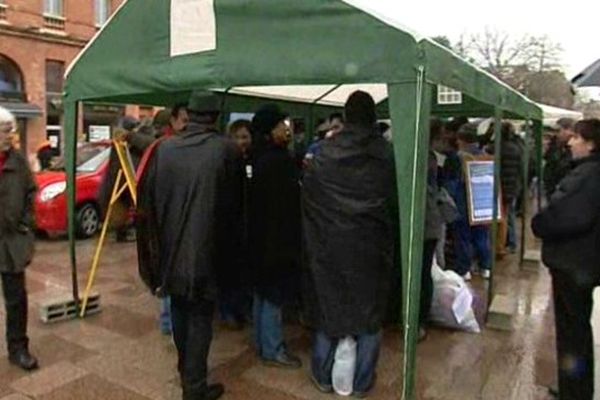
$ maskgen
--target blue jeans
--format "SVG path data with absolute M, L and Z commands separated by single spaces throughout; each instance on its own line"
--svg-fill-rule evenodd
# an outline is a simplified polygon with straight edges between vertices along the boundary
M 491 251 L 490 230 L 488 226 L 470 226 L 468 220 L 460 219 L 452 224 L 456 260 L 455 263 L 455 270 L 458 274 L 463 275 L 470 271 L 474 253 L 478 258 L 480 268 L 488 270 L 491 268 Z
M 507 247 L 514 250 L 518 247 L 517 241 L 516 228 L 516 198 L 508 203 L 507 215 L 508 223 Z
M 160 329 L 163 334 L 171 334 L 172 332 L 171 306 L 171 298 L 167 296 L 161 299 L 160 314 Z
M 259 356 L 264 359 L 273 360 L 284 354 L 286 350 L 283 334 L 283 327 L 281 307 L 272 303 L 255 293 L 253 311 L 254 317 L 255 339 L 257 351 Z
M 375 383 L 376 368 L 380 351 L 382 337 L 381 332 L 373 334 L 365 334 L 355 337 L 357 344 L 356 366 L 353 387 L 355 393 L 367 393 L 372 389 Z M 320 385 L 332 387 L 332 371 L 338 339 L 330 337 L 322 332 L 316 332 L 314 338 L 312 360 L 311 370 L 314 378 Z

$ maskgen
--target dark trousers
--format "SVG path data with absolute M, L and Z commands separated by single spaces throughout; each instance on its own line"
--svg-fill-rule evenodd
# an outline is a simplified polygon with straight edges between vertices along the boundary
M 583 288 L 575 284 L 568 274 L 553 270 L 552 276 L 555 317 L 557 353 L 560 400 L 592 400 L 594 391 L 594 353 L 593 334 L 590 321 L 593 305 L 593 287 Z
M 207 362 L 212 336 L 212 321 L 214 310 L 214 303 L 206 300 L 197 300 L 191 301 L 186 298 L 171 295 L 171 314 L 174 340 L 178 353 L 178 368 L 181 378 L 184 400 L 202 398 L 207 390 L 207 379 L 208 367 Z
M 6 315 L 6 340 L 9 354 L 14 354 L 28 347 L 27 327 L 28 305 L 24 273 L 3 273 L 1 274 L 5 305 Z
M 454 270 L 460 275 L 464 275 L 471 270 L 471 266 L 474 252 L 478 259 L 480 268 L 488 270 L 491 268 L 491 253 L 490 230 L 489 226 L 470 226 L 469 221 L 465 219 L 460 219 L 452 224 L 455 255 L 456 257 Z
M 375 374 L 380 351 L 381 341 L 382 337 L 380 332 L 373 334 L 366 334 L 355 337 L 357 344 L 356 364 L 353 387 L 354 393 L 367 393 L 372 389 L 375 383 Z M 324 386 L 332 386 L 332 371 L 338 342 L 337 338 L 328 337 L 324 332 L 316 332 L 314 338 L 311 368 L 314 379 Z
M 421 283 L 420 315 L 419 322 L 421 325 L 427 322 L 431 307 L 433 292 L 432 265 L 437 245 L 437 239 L 427 240 L 424 242 L 423 255 L 423 261 Z

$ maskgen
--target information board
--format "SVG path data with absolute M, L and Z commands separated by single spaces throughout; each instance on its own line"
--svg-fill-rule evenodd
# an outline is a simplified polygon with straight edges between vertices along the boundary
M 474 160 L 465 162 L 466 179 L 467 187 L 467 201 L 469 217 L 469 221 L 471 225 L 476 225 L 491 224 L 493 220 L 494 205 L 493 201 L 494 195 L 494 170 L 495 164 L 493 160 Z M 497 200 L 498 214 L 498 219 L 502 219 L 502 209 L 499 195 Z

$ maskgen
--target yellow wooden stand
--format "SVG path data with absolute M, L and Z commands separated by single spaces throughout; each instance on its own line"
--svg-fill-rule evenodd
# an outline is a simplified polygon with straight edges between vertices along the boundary
M 83 296 L 80 317 L 84 317 L 85 315 L 88 302 L 99 264 L 101 254 L 105 241 L 114 206 L 119 199 L 128 188 L 135 207 L 137 204 L 137 184 L 133 165 L 129 151 L 126 142 L 121 140 L 113 140 L 113 150 L 117 152 L 119 163 L 119 168 L 117 176 L 112 192 L 107 212 L 98 243 L 95 252 L 85 291 Z

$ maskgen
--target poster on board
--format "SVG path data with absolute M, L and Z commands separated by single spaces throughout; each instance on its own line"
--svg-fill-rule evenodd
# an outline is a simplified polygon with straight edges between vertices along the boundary
M 98 142 L 108 140 L 110 140 L 111 136 L 111 131 L 110 126 L 91 125 L 89 128 L 89 142 Z
M 494 170 L 495 164 L 493 160 L 473 160 L 465 162 L 465 166 L 467 193 L 467 205 L 469 217 L 469 221 L 471 225 L 484 225 L 493 223 L 494 203 Z M 500 192 L 497 200 L 498 214 L 498 219 L 503 219 L 500 197 Z

